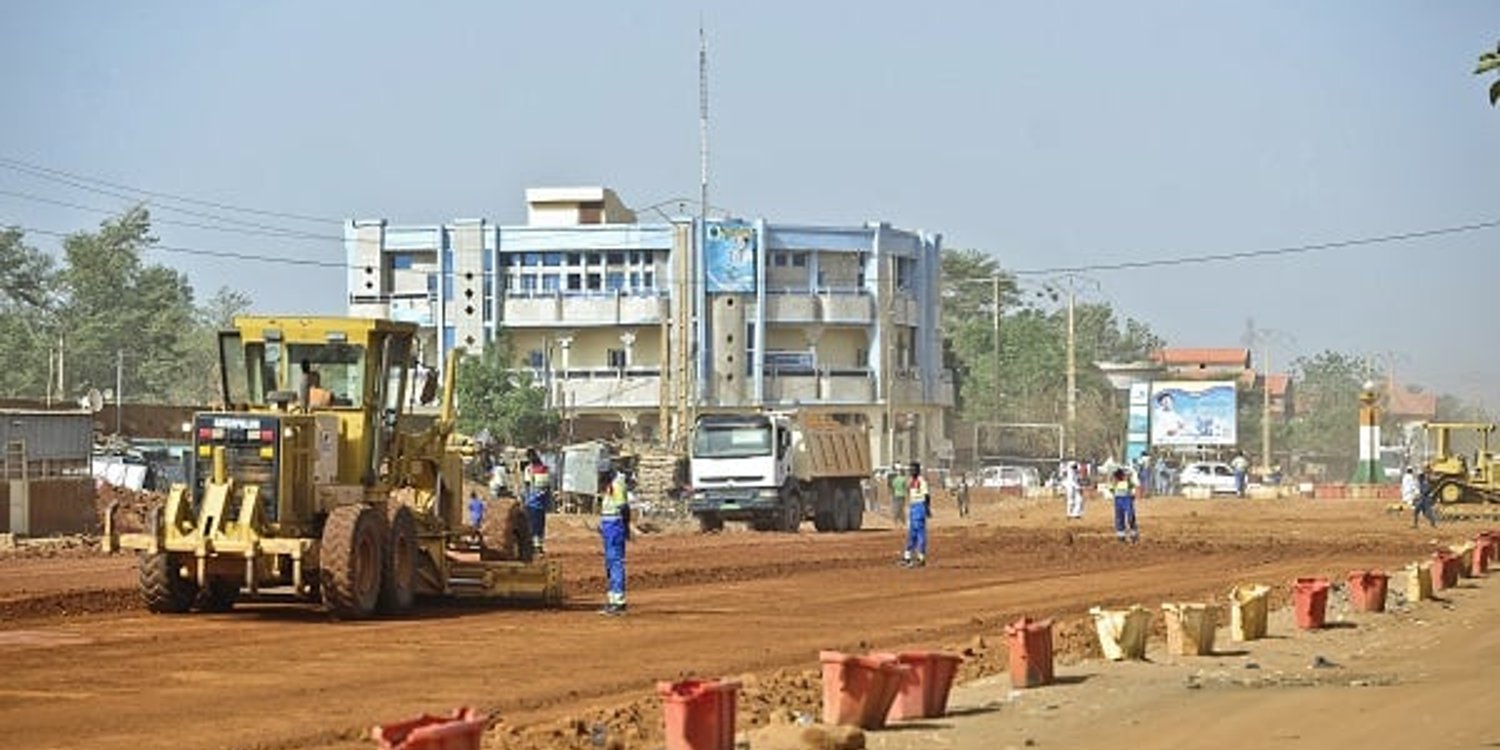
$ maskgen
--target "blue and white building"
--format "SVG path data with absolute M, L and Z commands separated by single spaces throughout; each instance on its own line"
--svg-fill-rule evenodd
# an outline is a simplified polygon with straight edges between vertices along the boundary
M 780 224 L 763 220 L 675 218 L 643 223 L 609 189 L 595 188 L 528 189 L 528 224 L 515 227 L 470 218 L 439 225 L 393 226 L 382 220 L 353 220 L 346 224 L 349 314 L 413 321 L 422 327 L 423 359 L 436 365 L 453 346 L 482 351 L 503 334 L 514 368 L 527 371 L 580 434 L 612 432 L 668 441 L 680 440 L 696 411 L 711 409 L 813 409 L 871 425 L 873 453 L 882 464 L 915 459 L 937 464 L 952 454 L 944 433 L 944 411 L 953 405 L 953 382 L 942 366 L 938 286 L 941 237 L 878 223 L 841 227 Z

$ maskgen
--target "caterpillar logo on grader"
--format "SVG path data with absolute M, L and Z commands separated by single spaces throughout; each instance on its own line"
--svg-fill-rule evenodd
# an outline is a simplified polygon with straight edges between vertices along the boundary
M 169 613 L 228 610 L 242 597 L 287 597 L 323 604 L 336 617 L 352 619 L 409 610 L 418 595 L 476 597 L 555 603 L 561 599 L 561 576 L 557 563 L 533 558 L 525 515 L 513 499 L 488 503 L 483 531 L 476 535 L 464 525 L 461 456 L 447 445 L 453 428 L 456 351 L 444 367 L 441 414 L 432 420 L 407 413 L 413 381 L 415 325 L 385 319 L 237 317 L 234 329 L 220 334 L 220 373 L 225 410 L 197 414 L 192 425 L 192 459 L 186 484 L 173 486 L 164 505 L 149 516 L 145 533 L 117 533 L 112 510 L 105 518 L 104 548 L 138 551 L 140 591 L 150 611 Z M 419 400 L 430 404 L 437 389 L 429 377 Z

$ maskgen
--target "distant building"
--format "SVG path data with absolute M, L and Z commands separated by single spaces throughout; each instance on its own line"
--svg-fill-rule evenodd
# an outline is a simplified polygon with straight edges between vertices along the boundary
M 611 190 L 592 187 L 529 189 L 527 225 L 499 226 L 482 219 L 457 220 L 443 225 L 391 226 L 383 220 L 354 220 L 345 225 L 349 314 L 414 321 L 421 327 L 422 359 L 436 366 L 454 346 L 482 352 L 503 332 L 513 368 L 530 374 L 575 429 L 680 441 L 696 411 L 716 409 L 815 409 L 871 426 L 873 452 L 880 463 L 916 459 L 935 461 L 951 456 L 943 419 L 954 398 L 951 377 L 941 366 L 938 283 L 941 237 L 879 224 L 837 227 L 675 217 L 641 223 Z

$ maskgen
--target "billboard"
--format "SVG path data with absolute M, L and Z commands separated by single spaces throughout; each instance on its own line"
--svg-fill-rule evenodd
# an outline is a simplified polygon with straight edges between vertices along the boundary
M 1149 383 L 1132 383 L 1129 388 L 1129 399 L 1127 411 L 1125 460 L 1132 462 L 1147 452 L 1149 437 Z
M 1161 446 L 1234 445 L 1237 441 L 1237 409 L 1236 386 L 1233 381 L 1162 381 L 1152 383 L 1149 408 L 1151 445 Z
M 756 237 L 754 227 L 746 222 L 708 222 L 705 227 L 704 260 L 705 288 L 708 293 L 729 292 L 733 293 L 754 292 L 756 285 Z

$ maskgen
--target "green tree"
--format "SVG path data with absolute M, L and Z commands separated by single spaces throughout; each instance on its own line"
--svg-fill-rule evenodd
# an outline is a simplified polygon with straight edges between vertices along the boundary
M 1500 70 L 1500 44 L 1495 51 L 1482 53 L 1479 57 L 1474 74 L 1481 75 Z M 1491 84 L 1489 91 L 1490 102 L 1494 107 L 1500 100 L 1500 79 Z
M 1001 314 L 1017 305 L 1017 290 L 1014 277 L 1003 271 L 994 257 L 977 250 L 947 249 L 941 254 L 942 272 L 940 284 L 945 365 L 956 373 L 956 398 L 959 413 L 973 419 L 999 411 L 999 399 L 993 353 L 995 344 L 993 320 L 998 285 Z
M 469 355 L 460 359 L 456 378 L 457 420 L 459 431 L 473 435 L 485 429 L 504 446 L 527 446 L 551 442 L 557 434 L 560 421 L 557 411 L 546 408 L 545 390 L 535 387 L 528 372 L 510 370 L 508 349 L 502 338 L 486 349 L 482 355 Z
M 52 310 L 56 303 L 57 278 L 52 258 L 26 244 L 20 229 L 0 229 L 0 361 L 7 363 L 0 371 L 0 397 L 41 398 L 47 390 L 48 358 L 55 347 L 56 331 L 51 318 Z
M 1358 456 L 1358 440 L 1359 396 L 1363 384 L 1371 372 L 1369 363 L 1361 357 L 1330 351 L 1325 351 L 1312 357 L 1301 357 L 1294 361 L 1292 370 L 1297 381 L 1298 395 L 1298 413 L 1288 426 L 1287 445 L 1295 456 L 1305 461 L 1326 467 L 1328 477 L 1342 480 L 1351 475 Z
M 251 298 L 244 293 L 221 286 L 211 298 L 196 308 L 194 315 L 194 329 L 187 345 L 189 360 L 206 364 L 198 368 L 176 388 L 172 399 L 174 403 L 201 405 L 216 403 L 221 398 L 218 368 L 207 363 L 218 363 L 218 334 L 232 326 L 234 317 L 248 312 L 252 305 Z

